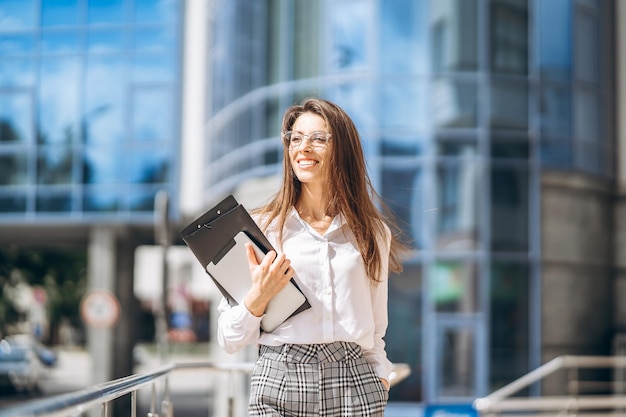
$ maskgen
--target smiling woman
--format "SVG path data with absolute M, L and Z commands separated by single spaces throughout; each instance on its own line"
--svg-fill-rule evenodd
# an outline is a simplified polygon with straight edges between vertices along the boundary
M 252 250 L 248 248 L 248 260 L 252 278 L 252 287 L 240 305 L 231 307 L 225 300 L 219 304 L 218 342 L 227 352 L 234 352 L 249 344 L 259 344 L 259 357 L 252 375 L 249 408 L 249 416 L 289 415 L 308 416 L 382 416 L 387 403 L 391 365 L 385 350 L 384 336 L 387 328 L 387 274 L 401 270 L 399 257 L 402 246 L 390 231 L 391 223 L 377 210 L 373 199 L 377 198 L 368 176 L 358 130 L 344 110 L 327 100 L 313 98 L 288 108 L 283 116 L 282 129 L 285 148 L 282 185 L 270 203 L 253 214 L 277 252 L 271 251 L 262 259 L 257 259 Z M 311 308 L 291 317 L 271 332 L 259 332 L 259 325 L 269 301 L 293 278 L 311 303 Z

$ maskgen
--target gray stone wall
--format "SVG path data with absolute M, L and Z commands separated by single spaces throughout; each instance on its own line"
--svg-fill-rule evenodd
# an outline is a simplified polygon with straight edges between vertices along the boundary
M 610 182 L 599 180 L 575 173 L 544 172 L 542 178 L 542 198 L 541 202 L 542 230 L 542 277 L 541 288 L 542 364 L 560 355 L 608 355 L 612 353 L 615 319 L 614 305 L 615 301 L 614 258 L 614 238 L 613 193 Z M 544 394 L 563 394 L 564 376 L 550 378 L 543 384 Z

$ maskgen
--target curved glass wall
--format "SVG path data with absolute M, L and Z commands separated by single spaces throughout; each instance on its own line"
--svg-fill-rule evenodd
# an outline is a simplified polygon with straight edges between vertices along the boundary
M 206 195 L 217 199 L 251 177 L 276 175 L 281 168 L 280 114 L 289 105 L 311 94 L 336 101 L 352 115 L 362 135 L 371 177 L 398 220 L 414 250 L 401 275 L 390 278 L 390 325 L 386 340 L 391 361 L 409 363 L 413 374 L 391 391 L 391 401 L 465 401 L 498 389 L 539 364 L 539 323 L 532 320 L 538 310 L 540 174 L 542 167 L 563 167 L 592 174 L 610 175 L 610 139 L 599 114 L 609 104 L 607 86 L 602 80 L 601 20 L 607 18 L 601 2 L 570 0 L 539 1 L 527 0 L 341 0 L 312 2 L 269 0 L 248 9 L 248 2 L 225 0 L 213 4 L 211 108 L 207 129 Z M 584 48 L 581 56 L 571 54 L 572 48 Z
M 101 218 L 122 222 L 152 220 L 154 195 L 160 189 L 172 190 L 177 174 L 179 99 L 180 4 L 174 0 L 59 1 L 51 0 L 0 1 L 0 162 L 0 219 L 54 216 L 55 221 Z

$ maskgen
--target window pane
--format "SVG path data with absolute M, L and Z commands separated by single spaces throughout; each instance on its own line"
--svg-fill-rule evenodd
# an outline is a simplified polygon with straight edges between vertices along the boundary
M 293 42 L 289 43 L 293 54 L 293 79 L 304 79 L 318 76 L 320 71 L 320 57 L 319 44 L 316 42 L 309 42 L 305 40 L 317 39 L 320 38 L 320 2 L 316 1 L 293 2 L 293 25 L 290 29 L 293 37 Z
M 476 267 L 473 262 L 449 261 L 439 261 L 429 267 L 429 295 L 435 311 L 442 313 L 474 313 L 479 311 L 478 288 Z
M 120 200 L 122 199 L 121 195 L 125 194 L 125 190 L 118 187 L 113 188 L 103 187 L 94 187 L 86 190 L 83 202 L 83 210 L 90 212 L 112 212 L 119 211 L 121 208 Z
M 162 90 L 153 89 L 149 90 L 139 90 L 134 93 L 132 126 L 134 139 L 144 141 L 157 141 L 166 139 L 170 139 L 173 133 L 172 128 L 173 115 L 172 114 L 172 98 L 169 90 Z
M 439 0 L 430 2 L 431 10 L 432 46 L 432 55 L 433 69 L 436 74 L 450 71 L 472 71 L 477 69 L 477 5 L 476 0 Z
M 37 0 L 2 0 L 0 3 L 0 32 L 24 29 L 33 29 L 37 23 L 36 16 Z
M 79 24 L 79 13 L 78 0 L 42 0 L 42 15 L 41 17 L 43 26 L 74 25 Z
M 4 55 L 19 54 L 32 54 L 37 42 L 33 34 L 7 34 L 0 36 L 0 54 Z M 0 22 L 0 32 L 2 27 Z
M 53 32 L 46 32 L 42 33 L 42 37 L 41 44 L 42 52 L 46 53 L 69 52 L 77 52 L 80 48 L 80 41 L 78 31 L 55 31 Z
M 79 58 L 57 58 L 49 57 L 43 61 L 41 69 L 41 79 L 39 95 L 40 114 L 39 119 L 39 143 L 72 143 L 77 137 L 77 126 L 79 110 L 79 83 L 75 82 L 81 78 L 80 63 Z
M 170 21 L 176 16 L 177 12 L 176 6 L 178 2 L 170 0 L 135 0 L 135 9 L 134 18 L 137 23 L 160 23 Z
M 540 145 L 541 153 L 541 162 L 546 165 L 556 167 L 571 167 L 573 163 L 573 158 L 572 153 L 573 153 L 571 140 L 564 140 L 543 138 Z
M 15 87 L 29 87 L 35 84 L 35 66 L 33 58 L 3 58 L 0 67 L 0 86 Z
M 54 193 L 38 193 L 36 201 L 36 210 L 39 212 L 68 212 L 72 211 L 72 196 L 70 192 L 56 192 Z
M 124 162 L 123 158 L 119 157 L 119 152 L 107 147 L 94 147 L 86 148 L 85 155 L 85 159 L 83 169 L 83 180 L 85 184 L 110 184 L 122 182 L 125 177 Z
M 166 183 L 169 178 L 169 164 L 171 152 L 164 146 L 159 146 L 157 150 L 154 147 L 137 149 L 126 153 L 126 163 L 129 168 L 128 176 L 127 180 L 133 183 L 147 184 L 162 183 Z
M 515 83 L 500 81 L 493 81 L 491 92 L 491 126 L 496 128 L 511 129 L 528 129 L 528 89 L 526 83 Z
M 576 79 L 594 83 L 598 81 L 599 67 L 600 66 L 599 57 L 598 29 L 597 24 L 596 17 L 590 13 L 582 12 L 583 8 L 576 8 L 576 26 L 575 40 L 576 44 L 575 63 L 575 69 Z
M 111 23 L 122 23 L 124 19 L 123 0 L 90 0 L 88 4 L 88 20 L 90 24 Z
M 541 98 L 541 104 L 540 108 L 541 114 L 539 118 L 542 134 L 544 135 L 568 138 L 572 136 L 572 96 L 570 87 L 566 84 L 551 84 L 545 83 L 540 90 Z
M 530 158 L 530 146 L 528 142 L 524 141 L 518 141 L 504 140 L 500 141 L 494 140 L 491 144 L 491 157 L 501 159 L 526 159 Z
M 475 385 L 476 375 L 476 362 L 475 364 L 476 351 L 475 347 L 476 339 L 474 332 L 470 329 L 458 328 L 443 328 L 438 336 L 437 346 L 440 358 L 440 362 L 437 367 L 440 373 L 437 379 L 439 383 L 437 391 L 439 397 L 475 397 L 478 389 Z
M 528 360 L 529 354 L 529 293 L 530 271 L 526 264 L 496 261 L 491 264 L 490 304 L 490 364 L 490 393 L 527 373 L 529 366 Z
M 117 57 L 106 57 L 90 56 L 88 60 L 85 81 L 85 113 L 80 120 L 83 128 L 84 142 L 91 144 L 107 144 L 122 143 L 124 136 L 124 98 L 125 84 L 123 80 L 124 63 L 122 59 Z
M 490 26 L 491 34 L 490 44 L 491 62 L 491 67 L 492 71 L 500 73 L 521 74 L 527 74 L 528 52 L 528 7 L 527 0 L 505 1 L 499 0 L 495 0 L 491 2 Z
M 389 159 L 385 163 L 382 174 L 381 194 L 386 203 L 393 213 L 400 228 L 406 234 L 401 237 L 417 248 L 422 248 L 424 245 L 424 213 L 422 177 L 422 171 L 420 167 L 417 163 L 410 163 L 401 165 L 393 162 L 393 159 Z
M 428 59 L 415 59 L 423 55 L 427 49 L 427 32 L 428 24 L 425 10 L 426 2 L 410 0 L 387 0 L 380 3 L 380 28 L 381 32 L 380 41 L 379 60 L 382 72 L 388 74 L 398 73 L 423 74 L 428 73 Z
M 440 79 L 433 82 L 432 86 L 431 107 L 432 115 L 436 127 L 475 127 L 477 122 L 477 89 L 475 83 L 464 82 L 447 79 Z
M 437 181 L 435 189 L 436 196 L 436 247 L 441 250 L 472 250 L 478 247 L 478 198 L 478 168 L 475 159 L 470 157 L 452 161 L 440 162 L 437 168 Z
M 406 129 L 411 130 L 426 129 L 430 124 L 430 110 L 428 107 L 427 85 L 423 82 L 414 82 L 403 79 L 397 81 L 385 82 L 382 86 L 382 103 L 381 107 L 382 117 L 382 129 Z
M 149 188 L 138 188 L 133 190 L 133 192 L 126 195 L 126 199 L 128 200 L 128 206 L 131 211 L 154 211 L 154 202 L 155 198 L 156 190 Z
M 88 35 L 88 43 L 87 47 L 89 52 L 92 53 L 119 52 L 124 50 L 124 34 L 122 30 L 116 30 L 90 29 Z
M 135 56 L 133 63 L 133 78 L 136 83 L 168 82 L 174 80 L 175 70 L 175 63 L 172 56 L 160 54 L 139 54 Z
M 0 213 L 10 213 L 25 212 L 27 208 L 27 202 L 26 195 L 21 192 L 8 192 L 0 194 Z
M 510 167 L 492 166 L 491 171 L 491 250 L 496 251 L 529 251 L 529 185 L 528 170 L 516 167 Z
M 539 38 L 539 56 L 540 74 L 542 79 L 560 81 L 570 79 L 571 75 L 572 38 L 571 29 L 571 0 L 551 0 L 549 1 L 534 1 L 533 5 L 536 12 L 536 20 L 538 23 L 538 31 L 541 35 Z
M 597 142 L 600 137 L 600 126 L 599 122 L 600 118 L 600 106 L 598 96 L 594 91 L 590 91 L 586 89 L 579 88 L 575 90 L 574 111 L 574 134 L 576 139 L 588 142 Z
M 64 148 L 54 148 L 44 149 L 39 152 L 37 166 L 37 184 L 70 184 L 72 181 L 73 160 L 72 149 L 63 147 Z
M 423 300 L 422 265 L 414 262 L 406 262 L 402 273 L 389 278 L 389 326 L 386 333 L 394 336 L 387 339 L 386 350 L 390 360 L 395 363 L 407 363 L 411 369 L 411 374 L 390 392 L 393 397 L 406 401 L 418 402 L 422 401 L 422 345 L 423 341 L 422 334 L 422 304 Z
M 27 177 L 28 164 L 27 153 L 23 151 L 14 153 L 0 154 L 0 185 L 23 185 L 27 183 L 28 175 Z
M 332 52 L 329 63 L 332 72 L 339 71 L 362 69 L 367 68 L 369 60 L 367 54 L 367 46 L 370 40 L 369 22 L 372 22 L 371 9 L 369 2 L 357 1 L 341 1 L 329 3 L 331 20 Z
M 162 27 L 154 28 L 137 28 L 134 33 L 134 46 L 135 51 L 150 52 L 171 52 L 176 46 L 174 43 L 175 34 L 173 28 L 167 27 Z
M 10 94 L 0 94 L 0 143 L 15 142 L 32 143 L 33 108 L 32 99 L 32 95 L 28 93 L 16 93 Z

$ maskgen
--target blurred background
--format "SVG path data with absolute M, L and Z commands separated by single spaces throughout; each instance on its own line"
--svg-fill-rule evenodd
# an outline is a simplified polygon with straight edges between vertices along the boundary
M 626 2 L 619 0 L 0 0 L 0 336 L 26 335 L 50 357 L 70 348 L 99 358 L 87 367 L 89 385 L 130 374 L 136 366 L 139 346 L 163 358 L 173 350 L 192 345 L 202 358 L 225 358 L 214 344 L 216 306 L 220 296 L 177 233 L 191 220 L 230 193 L 248 208 L 257 206 L 276 190 L 283 149 L 279 134 L 282 111 L 309 95 L 337 101 L 354 119 L 362 136 L 373 184 L 394 213 L 413 249 L 401 275 L 391 277 L 387 344 L 390 360 L 411 365 L 411 375 L 391 390 L 390 402 L 418 404 L 470 400 L 490 393 L 560 354 L 624 355 L 626 351 L 626 230 L 624 224 L 626 178 L 625 81 Z M 249 360 L 255 352 L 247 351 L 226 359 Z

